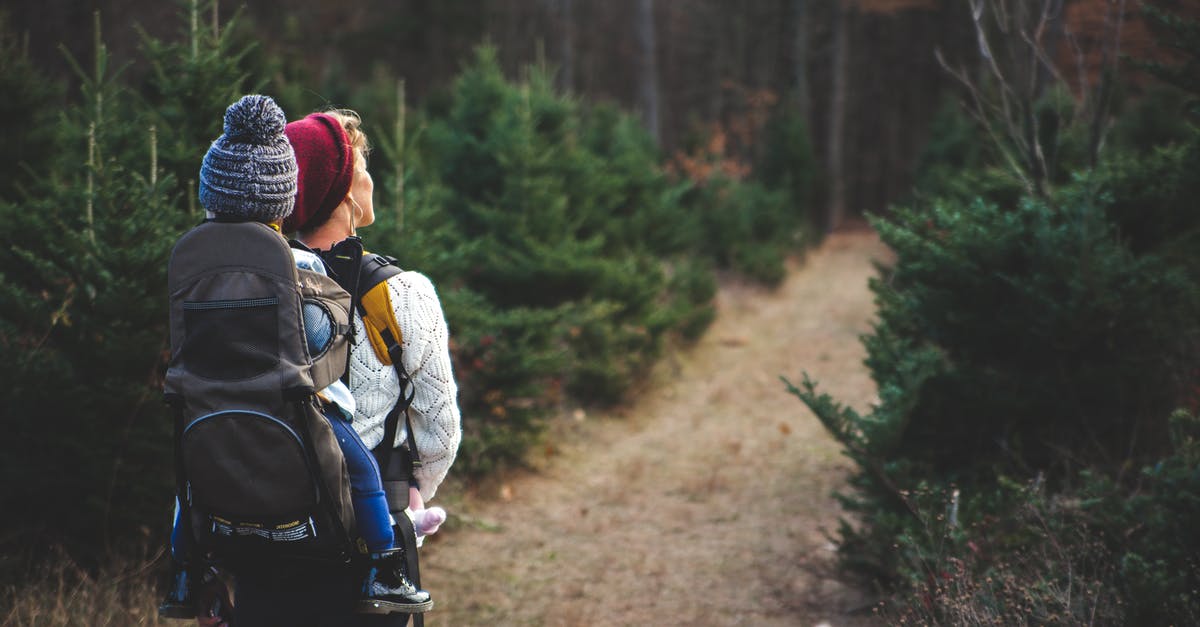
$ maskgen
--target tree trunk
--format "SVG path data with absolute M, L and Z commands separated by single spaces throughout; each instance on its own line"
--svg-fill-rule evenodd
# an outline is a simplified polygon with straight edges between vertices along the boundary
M 833 47 L 831 53 L 831 78 L 828 148 L 828 170 L 830 177 L 830 188 L 828 212 L 825 226 L 827 231 L 832 231 L 841 225 L 845 214 L 845 173 L 844 169 L 845 117 L 847 104 L 847 59 L 849 55 L 848 10 L 840 0 L 833 7 L 834 31 Z
M 636 30 L 641 58 L 641 65 L 639 77 L 639 103 L 646 128 L 654 139 L 657 145 L 660 141 L 658 82 L 653 0 L 639 0 L 636 18 Z
M 575 45 L 574 36 L 573 0 L 558 0 L 558 4 L 561 29 L 561 34 L 559 60 L 559 87 L 564 92 L 574 92 L 574 49 Z
M 808 39 L 807 8 L 808 2 L 804 0 L 793 0 L 794 24 L 795 31 L 793 43 L 794 65 L 794 97 L 807 130 L 812 128 L 810 116 L 812 108 L 807 66 L 808 58 Z

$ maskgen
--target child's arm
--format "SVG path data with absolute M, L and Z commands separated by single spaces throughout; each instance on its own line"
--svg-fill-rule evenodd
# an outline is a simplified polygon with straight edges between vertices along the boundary
M 419 490 L 415 487 L 410 487 L 409 492 L 409 509 L 413 511 L 424 510 L 425 508 L 424 502 Z

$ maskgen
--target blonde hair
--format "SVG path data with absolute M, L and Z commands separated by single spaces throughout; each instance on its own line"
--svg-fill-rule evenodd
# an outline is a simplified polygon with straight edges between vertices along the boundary
M 356 160 L 360 160 L 365 168 L 367 158 L 371 149 L 367 136 L 361 127 L 362 123 L 361 117 L 355 111 L 348 109 L 331 109 L 323 112 L 323 113 L 332 117 L 341 124 L 347 135 L 350 144 L 354 151 Z

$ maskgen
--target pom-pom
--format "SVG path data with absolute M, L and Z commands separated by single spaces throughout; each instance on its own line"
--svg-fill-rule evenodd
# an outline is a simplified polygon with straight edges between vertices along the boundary
M 261 145 L 279 141 L 286 126 L 285 114 L 272 98 L 262 95 L 246 95 L 226 109 L 224 120 L 224 133 L 227 139 L 248 143 Z

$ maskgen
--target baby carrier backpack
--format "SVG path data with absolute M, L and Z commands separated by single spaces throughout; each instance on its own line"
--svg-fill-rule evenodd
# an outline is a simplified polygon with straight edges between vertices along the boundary
M 355 524 L 345 460 L 315 393 L 342 376 L 347 362 L 351 296 L 327 276 L 297 268 L 286 240 L 273 227 L 259 222 L 209 220 L 181 236 L 172 253 L 168 269 L 171 351 L 164 396 L 174 411 L 177 487 L 183 521 L 199 554 L 217 562 L 260 564 L 290 558 L 349 561 L 356 553 Z M 320 306 L 333 322 L 333 336 L 317 354 L 311 354 L 305 336 L 305 307 Z

